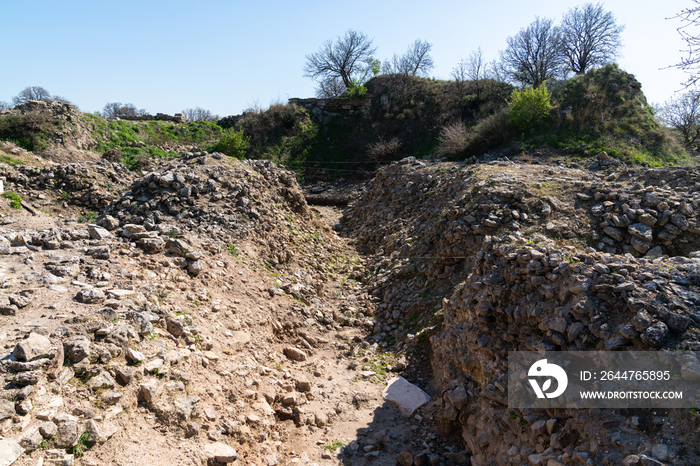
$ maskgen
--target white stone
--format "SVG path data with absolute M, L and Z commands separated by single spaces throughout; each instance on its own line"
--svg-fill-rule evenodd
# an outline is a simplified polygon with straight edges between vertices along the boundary
M 418 387 L 412 384 L 402 377 L 398 376 L 388 381 L 387 386 L 382 393 L 383 398 L 396 404 L 401 412 L 406 416 L 410 416 L 420 407 L 430 401 L 430 396 Z
M 0 466 L 8 466 L 14 463 L 25 450 L 16 442 L 11 440 L 0 440 Z
M 107 293 L 108 297 L 121 300 L 125 297 L 130 296 L 137 294 L 133 290 L 111 289 L 112 290 L 107 290 Z
M 205 446 L 205 453 L 208 458 L 212 458 L 219 462 L 226 463 L 235 461 L 237 457 L 237 453 L 235 449 L 221 442 L 217 442 Z

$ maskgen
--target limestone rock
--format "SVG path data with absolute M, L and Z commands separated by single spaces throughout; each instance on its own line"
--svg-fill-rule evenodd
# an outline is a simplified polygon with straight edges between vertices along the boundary
M 410 416 L 421 406 L 430 401 L 430 397 L 422 390 L 418 387 L 412 384 L 402 377 L 398 376 L 387 382 L 387 387 L 382 391 L 383 398 L 396 404 L 401 412 L 406 416 Z
M 302 351 L 294 347 L 288 346 L 283 349 L 284 355 L 290 359 L 297 361 L 303 361 L 307 358 L 306 354 Z
M 0 421 L 10 418 L 15 415 L 15 407 L 13 402 L 9 400 L 4 399 L 0 399 Z
M 205 263 L 201 260 L 197 260 L 192 262 L 188 263 L 187 268 L 188 271 L 194 275 L 199 275 L 204 269 Z
M 82 434 L 82 430 L 79 425 L 77 418 L 73 416 L 65 414 L 61 414 L 56 416 L 54 420 L 57 425 L 57 432 L 54 443 L 57 448 L 71 448 L 75 446 Z
M 99 374 L 91 378 L 88 383 L 88 386 L 94 391 L 102 389 L 110 389 L 115 387 L 115 381 L 109 372 L 104 371 Z
M 667 326 L 662 322 L 658 322 L 648 328 L 642 333 L 640 337 L 643 342 L 651 346 L 657 347 L 661 347 L 667 339 L 669 335 L 669 330 Z
M 20 445 L 28 452 L 34 451 L 38 448 L 40 444 L 43 440 L 43 438 L 38 428 L 33 428 L 23 434 L 19 442 Z
M 2 439 L 0 441 L 0 466 L 9 466 L 15 462 L 20 456 L 24 451 L 20 444 L 12 440 Z
M 98 289 L 90 288 L 88 289 L 84 289 L 78 292 L 76 299 L 80 302 L 87 304 L 99 304 L 105 300 L 105 296 L 104 292 Z
M 89 358 L 91 354 L 91 342 L 88 337 L 80 335 L 72 338 L 63 343 L 65 356 L 74 364 L 79 362 L 86 358 Z
M 234 462 L 237 458 L 237 453 L 235 449 L 221 442 L 216 442 L 205 446 L 205 455 L 209 458 L 213 459 L 218 462 L 225 463 Z
M 137 245 L 146 251 L 152 253 L 157 253 L 163 251 L 165 243 L 163 239 L 159 237 L 154 238 L 142 238 L 137 241 Z
M 57 434 L 57 427 L 55 423 L 51 422 L 46 422 L 40 426 L 39 431 L 44 438 L 49 439 L 53 437 Z
M 635 236 L 647 243 L 651 243 L 653 240 L 653 229 L 649 226 L 643 223 L 637 223 L 629 226 L 628 231 L 631 235 Z
M 89 225 L 88 230 L 90 238 L 100 240 L 108 240 L 113 237 L 111 233 L 106 229 L 95 225 Z
M 36 333 L 31 333 L 28 338 L 21 341 L 14 348 L 13 353 L 16 358 L 21 361 L 31 361 L 49 356 L 51 349 L 51 343 L 48 338 L 45 337 Z
M 127 348 L 125 351 L 125 357 L 128 363 L 137 363 L 141 362 L 145 360 L 145 356 L 140 352 L 135 350 L 132 348 Z

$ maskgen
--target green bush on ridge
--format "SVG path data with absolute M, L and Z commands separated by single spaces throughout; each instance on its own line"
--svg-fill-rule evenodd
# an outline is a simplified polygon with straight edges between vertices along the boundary
M 237 131 L 232 128 L 230 128 L 223 131 L 220 140 L 215 146 L 215 150 L 223 153 L 226 155 L 237 158 L 242 159 L 248 150 L 250 138 L 244 136 L 242 131 Z
M 522 89 L 514 89 L 508 102 L 509 111 L 509 115 L 513 124 L 522 132 L 528 132 L 537 128 L 545 122 L 552 107 L 551 100 L 551 93 L 547 91 L 546 84 L 542 83 L 538 88 L 527 87 Z

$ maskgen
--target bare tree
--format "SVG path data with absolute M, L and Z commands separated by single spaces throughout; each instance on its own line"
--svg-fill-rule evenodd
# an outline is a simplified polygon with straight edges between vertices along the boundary
M 507 72 L 504 65 L 502 61 L 494 59 L 487 65 L 486 70 L 486 77 L 502 83 L 508 82 L 507 76 Z
M 577 6 L 571 9 L 564 15 L 561 27 L 562 37 L 562 52 L 571 70 L 577 74 L 582 74 L 594 66 L 602 66 L 609 63 L 617 57 L 621 46 L 620 34 L 624 31 L 624 26 L 617 25 L 614 16 L 611 12 L 605 12 L 601 3 L 595 5 L 588 3 L 581 7 Z
M 680 62 L 672 66 L 685 71 L 689 75 L 688 79 L 684 84 L 685 89 L 697 83 L 700 78 L 700 36 L 694 31 L 691 33 L 688 29 L 700 26 L 700 6 L 685 9 L 672 18 L 679 18 L 683 24 L 677 30 L 687 45 L 687 49 L 682 51 L 688 54 L 686 58 L 682 58 Z M 692 0 L 696 5 L 700 5 L 700 0 Z
M 563 75 L 562 71 L 563 65 L 561 50 L 561 33 L 559 28 L 555 27 L 551 19 L 536 17 L 534 22 L 513 37 L 507 37 L 507 49 L 501 53 L 501 59 L 508 73 L 513 80 L 523 84 L 538 87 L 548 80 L 557 78 Z
M 486 64 L 483 58 L 483 53 L 480 47 L 475 51 L 471 52 L 468 58 L 460 61 L 455 68 L 452 69 L 451 75 L 455 82 L 460 95 L 463 95 L 466 90 L 467 84 L 470 80 L 474 88 L 479 99 L 482 88 L 480 81 L 486 77 Z
M 6 110 L 10 108 L 11 108 L 10 104 L 4 101 L 0 101 L 0 111 L 2 110 Z
M 468 66 L 467 61 L 463 59 L 453 68 L 451 72 L 451 76 L 455 82 L 455 86 L 458 96 L 463 97 L 466 93 L 467 89 L 468 75 Z
M 320 82 L 316 92 L 317 97 L 323 99 L 337 97 L 343 94 L 346 90 L 342 80 L 338 77 L 330 77 Z
M 317 52 L 306 56 L 306 63 L 304 69 L 304 76 L 326 82 L 329 78 L 340 78 L 346 89 L 350 89 L 353 85 L 353 80 L 359 74 L 366 73 L 367 68 L 371 66 L 370 60 L 376 51 L 371 40 L 365 34 L 352 30 L 348 30 L 343 37 L 338 37 L 336 41 L 329 40 L 324 43 Z
M 406 76 L 425 76 L 434 66 L 434 62 L 429 53 L 432 48 L 432 44 L 417 38 L 414 44 L 410 45 L 406 53 L 400 56 L 394 55 L 391 60 L 386 60 L 383 65 L 383 70 L 384 74 L 402 74 Z
M 189 108 L 182 111 L 188 121 L 215 121 L 219 119 L 218 115 L 213 115 L 210 111 L 199 107 Z
M 104 108 L 102 114 L 103 117 L 109 119 L 129 117 L 133 117 L 142 116 L 147 113 L 145 109 L 137 109 L 132 103 L 123 104 L 119 102 L 115 102 L 113 103 L 107 103 Z
M 38 86 L 29 86 L 23 90 L 16 96 L 12 98 L 14 106 L 30 101 L 42 101 L 51 100 L 51 94 L 47 90 L 42 87 Z
M 664 103 L 659 112 L 659 118 L 664 124 L 677 130 L 683 138 L 685 145 L 693 150 L 700 150 L 700 91 L 696 90 L 692 90 L 682 95 L 675 99 L 671 99 Z

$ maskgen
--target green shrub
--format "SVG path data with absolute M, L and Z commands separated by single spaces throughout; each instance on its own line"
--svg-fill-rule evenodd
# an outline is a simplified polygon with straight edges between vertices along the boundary
M 540 126 L 547 118 L 552 107 L 551 100 L 551 93 L 547 91 L 546 85 L 544 83 L 535 89 L 529 87 L 522 89 L 514 89 L 508 102 L 509 110 L 509 115 L 513 124 L 521 131 L 527 132 Z
M 244 157 L 249 147 L 249 142 L 250 138 L 244 136 L 243 131 L 237 131 L 230 127 L 229 129 L 222 131 L 221 138 L 215 147 L 217 151 L 221 152 L 231 157 L 242 158 Z
M 465 151 L 467 154 L 478 155 L 499 146 L 515 136 L 515 128 L 510 116 L 510 112 L 505 106 L 502 109 L 480 120 L 470 131 L 470 137 Z
M 10 207 L 14 208 L 15 209 L 20 209 L 21 207 L 21 197 L 14 192 L 12 191 L 4 191 L 0 196 L 7 199 L 10 199 Z
M 354 82 L 344 95 L 344 97 L 352 98 L 365 97 L 368 91 L 367 87 L 363 85 L 358 85 Z

